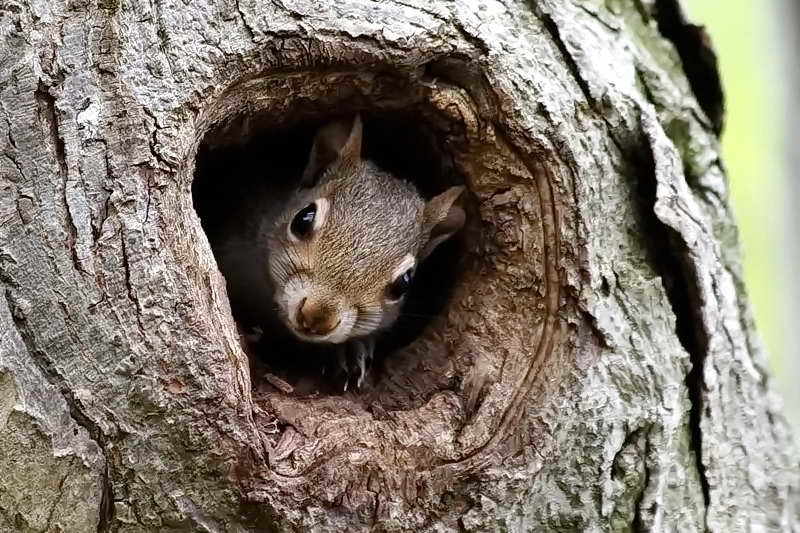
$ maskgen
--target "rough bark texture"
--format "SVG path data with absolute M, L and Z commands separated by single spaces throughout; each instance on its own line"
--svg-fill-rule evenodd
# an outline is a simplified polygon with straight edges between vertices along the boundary
M 9 0 L 0 11 L 0 496 L 0 529 L 12 531 L 160 530 L 258 531 L 775 531 L 800 529 L 798 464 L 786 425 L 776 408 L 742 287 L 736 237 L 714 130 L 720 119 L 712 101 L 698 103 L 693 91 L 711 71 L 688 67 L 681 25 L 665 39 L 660 18 L 672 1 L 425 1 L 264 2 L 256 0 Z M 471 191 L 474 206 L 463 275 L 446 312 L 391 366 L 385 379 L 363 395 L 297 397 L 277 390 L 253 396 L 246 358 L 239 344 L 221 278 L 191 202 L 195 151 L 206 133 L 243 114 L 276 124 L 335 110 L 409 110 L 437 134 Z

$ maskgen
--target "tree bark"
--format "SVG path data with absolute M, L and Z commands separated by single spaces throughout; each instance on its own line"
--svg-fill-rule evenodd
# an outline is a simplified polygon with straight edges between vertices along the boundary
M 707 49 L 684 46 L 698 29 L 668 18 L 673 0 L 592 3 L 551 1 L 425 2 L 204 0 L 190 3 L 167 0 L 10 0 L 0 12 L 0 423 L 0 529 L 11 531 L 635 531 L 788 531 L 800 529 L 798 461 L 786 423 L 776 408 L 761 349 L 750 320 L 717 136 L 721 117 L 712 64 L 692 60 Z M 342 110 L 412 111 L 437 137 L 471 192 L 473 208 L 462 276 L 445 312 L 400 356 L 392 358 L 384 381 L 362 394 L 304 396 L 273 390 L 255 394 L 220 275 L 191 201 L 196 149 L 206 134 L 239 124 L 231 117 L 253 117 L 275 126 Z

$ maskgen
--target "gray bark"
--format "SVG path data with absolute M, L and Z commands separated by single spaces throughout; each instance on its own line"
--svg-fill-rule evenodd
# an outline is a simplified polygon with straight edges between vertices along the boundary
M 800 529 L 798 461 L 786 423 L 778 411 L 742 289 L 737 244 L 713 123 L 697 103 L 674 45 L 660 33 L 652 2 L 466 1 L 386 2 L 99 0 L 10 0 L 0 11 L 0 504 L 0 529 L 11 531 L 407 531 L 788 531 Z M 222 281 L 191 201 L 194 155 L 205 133 L 242 113 L 280 124 L 292 117 L 314 117 L 334 109 L 407 109 L 415 111 L 445 142 L 474 199 L 467 267 L 446 311 L 391 366 L 383 383 L 362 394 L 302 397 L 275 390 L 254 394 Z

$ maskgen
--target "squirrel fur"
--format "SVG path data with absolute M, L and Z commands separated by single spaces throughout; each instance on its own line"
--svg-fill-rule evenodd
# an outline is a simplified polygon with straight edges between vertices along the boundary
M 411 183 L 399 179 L 361 157 L 362 123 L 358 114 L 352 120 L 331 122 L 317 132 L 301 181 L 283 183 L 264 181 L 224 232 L 210 240 L 220 269 L 226 279 L 229 297 L 237 319 L 244 328 L 263 332 L 265 338 L 287 336 L 308 343 L 335 345 L 347 389 L 351 382 L 360 388 L 372 359 L 376 336 L 393 325 L 402 309 L 404 297 L 418 265 L 440 244 L 462 229 L 466 215 L 457 202 L 465 187 L 454 186 L 426 202 Z

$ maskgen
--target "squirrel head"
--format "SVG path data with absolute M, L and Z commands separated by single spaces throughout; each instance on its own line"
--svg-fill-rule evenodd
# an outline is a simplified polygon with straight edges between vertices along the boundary
M 464 225 L 465 213 L 456 203 L 464 190 L 461 186 L 453 187 L 428 201 L 423 199 L 412 184 L 398 179 L 361 157 L 362 126 L 361 117 L 357 114 L 351 122 L 333 122 L 322 128 L 316 135 L 300 187 L 268 232 L 269 272 L 275 287 L 275 297 L 279 316 L 292 333 L 301 340 L 323 343 L 342 343 L 350 339 L 367 336 L 394 323 L 418 266 L 436 247 L 456 233 Z

